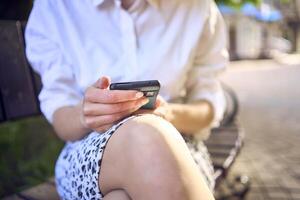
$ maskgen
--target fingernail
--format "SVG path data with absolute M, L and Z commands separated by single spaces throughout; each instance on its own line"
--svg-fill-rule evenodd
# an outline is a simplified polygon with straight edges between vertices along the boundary
M 148 97 L 147 99 L 146 97 L 142 102 L 143 105 L 148 103 L 149 101 Z
M 143 93 L 141 92 L 137 92 L 135 96 L 137 98 L 141 98 L 143 95 Z

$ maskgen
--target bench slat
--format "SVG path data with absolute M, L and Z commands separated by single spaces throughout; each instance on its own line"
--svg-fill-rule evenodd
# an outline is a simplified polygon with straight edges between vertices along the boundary
M 36 97 L 34 89 L 31 69 L 30 69 L 25 56 L 24 47 L 24 42 L 21 24 L 19 21 L 0 21 L 0 42 L 1 46 L 0 51 L 0 86 L 5 115 L 7 120 L 13 119 L 24 116 L 27 116 L 39 113 L 38 103 Z
M 211 156 L 229 156 L 232 150 L 232 148 L 212 147 L 208 147 L 208 152 L 209 152 Z
M 23 200 L 25 199 L 20 197 L 16 194 L 14 195 L 3 198 L 3 200 Z
M 215 171 L 215 175 L 216 185 L 218 185 L 221 179 L 226 176 L 231 166 L 234 162 L 242 146 L 242 142 L 244 137 L 244 134 L 241 128 L 235 122 L 229 126 L 224 126 L 214 129 L 208 140 L 205 141 L 205 143 L 211 156 L 212 161 Z
M 1 94 L 1 89 L 0 91 L 0 122 L 3 121 L 4 121 L 5 117 L 3 106 Z

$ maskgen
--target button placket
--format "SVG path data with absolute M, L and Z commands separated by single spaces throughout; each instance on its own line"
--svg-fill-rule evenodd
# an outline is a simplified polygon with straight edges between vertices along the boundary
M 125 70 L 126 70 L 128 75 L 133 79 L 137 79 L 137 72 L 138 68 L 137 57 L 137 40 L 134 21 L 128 12 L 124 10 L 121 6 L 121 2 L 119 0 L 117 5 L 118 5 L 120 13 L 120 26 L 122 37 L 122 43 L 123 51 L 125 55 L 126 64 L 128 64 L 128 66 L 124 66 Z

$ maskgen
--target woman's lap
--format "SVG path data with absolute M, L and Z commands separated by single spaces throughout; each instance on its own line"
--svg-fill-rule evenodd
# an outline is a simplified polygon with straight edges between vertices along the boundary
M 79 141 L 71 143 L 67 143 L 61 153 L 56 164 L 55 172 L 57 189 L 62 199 L 102 199 L 103 195 L 99 189 L 98 181 L 104 150 L 111 136 L 117 129 L 120 126 L 132 117 L 125 119 L 114 126 L 104 133 L 100 134 L 95 132 L 90 133 L 88 136 Z M 191 138 L 184 138 L 193 157 L 210 188 L 213 189 L 214 185 L 213 174 L 213 170 L 206 147 L 204 146 L 202 142 L 197 142 Z

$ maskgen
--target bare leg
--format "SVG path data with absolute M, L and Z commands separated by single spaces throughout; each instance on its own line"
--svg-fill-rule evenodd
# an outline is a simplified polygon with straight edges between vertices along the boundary
M 99 184 L 104 195 L 116 189 L 121 189 L 125 190 L 132 200 L 151 200 L 155 199 L 160 200 L 190 200 L 213 199 L 212 195 L 204 181 L 202 175 L 199 171 L 185 144 L 180 134 L 172 125 L 161 118 L 151 115 L 145 115 L 130 120 L 120 127 L 114 134 L 108 143 L 104 155 L 99 180 Z
M 124 190 L 114 190 L 110 192 L 104 196 L 103 200 L 131 200 L 130 198 Z

